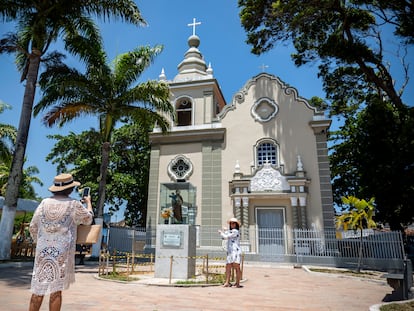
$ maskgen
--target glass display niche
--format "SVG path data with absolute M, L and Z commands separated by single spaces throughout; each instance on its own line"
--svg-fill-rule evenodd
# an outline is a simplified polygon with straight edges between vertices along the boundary
M 165 183 L 161 184 L 160 193 L 160 209 L 159 224 L 186 224 L 195 225 L 197 209 L 196 206 L 196 188 L 190 182 L 176 182 L 174 183 Z

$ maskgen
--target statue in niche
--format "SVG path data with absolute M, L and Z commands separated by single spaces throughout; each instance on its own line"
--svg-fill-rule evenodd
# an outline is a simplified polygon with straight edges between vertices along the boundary
M 173 210 L 173 215 L 177 222 L 178 223 L 182 223 L 182 207 L 183 199 L 181 195 L 179 190 L 176 190 L 176 193 L 172 192 L 169 197 L 171 198 L 171 203 Z

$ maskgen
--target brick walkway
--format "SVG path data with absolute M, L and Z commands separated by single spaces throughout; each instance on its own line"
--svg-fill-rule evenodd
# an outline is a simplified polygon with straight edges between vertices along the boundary
M 138 282 L 128 283 L 105 281 L 97 279 L 97 266 L 89 262 L 86 266 L 77 266 L 76 283 L 71 286 L 69 290 L 63 292 L 63 302 L 62 311 L 107 311 L 128 310 L 153 311 L 205 311 L 218 310 L 233 311 L 308 310 L 360 311 L 369 310 L 370 306 L 381 302 L 385 295 L 390 293 L 392 289 L 383 281 L 373 281 L 356 278 L 335 276 L 326 274 L 308 272 L 303 269 L 289 266 L 260 265 L 255 263 L 245 263 L 244 270 L 245 283 L 243 288 L 224 288 L 220 286 L 198 287 L 191 287 L 187 288 L 149 285 L 150 282 L 168 284 L 168 279 L 155 279 L 148 277 Z M 0 310 L 15 311 L 28 310 L 30 295 L 29 289 L 32 269 L 32 265 L 28 263 L 0 263 Z M 41 310 L 48 310 L 48 297 L 46 295 Z

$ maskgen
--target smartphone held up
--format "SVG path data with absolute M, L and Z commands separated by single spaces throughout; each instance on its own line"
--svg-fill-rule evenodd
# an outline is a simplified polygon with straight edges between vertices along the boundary
M 85 187 L 84 189 L 83 187 L 81 198 L 82 196 L 82 200 L 85 196 L 86 197 L 90 195 L 90 187 Z

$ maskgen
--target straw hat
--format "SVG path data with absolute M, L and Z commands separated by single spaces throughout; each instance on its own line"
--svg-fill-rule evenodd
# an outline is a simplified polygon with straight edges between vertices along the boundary
M 80 182 L 74 181 L 72 175 L 67 173 L 64 173 L 59 175 L 55 176 L 54 181 L 54 185 L 53 185 L 47 189 L 52 192 L 57 192 L 70 188 L 75 187 L 80 185 Z
M 241 225 L 240 221 L 236 218 L 232 217 L 234 218 L 230 218 L 227 222 L 229 224 L 232 222 L 234 222 L 237 223 L 240 227 Z

